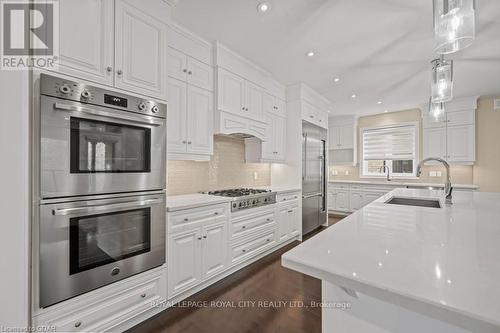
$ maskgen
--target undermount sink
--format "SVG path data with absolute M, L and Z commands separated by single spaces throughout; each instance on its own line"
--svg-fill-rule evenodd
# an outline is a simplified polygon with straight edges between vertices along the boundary
M 402 205 L 415 206 L 422 207 L 437 208 L 441 208 L 440 200 L 436 199 L 423 199 L 409 198 L 397 197 L 393 197 L 384 203 L 389 204 Z

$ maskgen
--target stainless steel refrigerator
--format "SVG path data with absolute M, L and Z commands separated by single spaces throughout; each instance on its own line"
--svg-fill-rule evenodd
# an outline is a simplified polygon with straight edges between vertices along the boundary
M 326 175 L 326 150 L 327 130 L 304 121 L 302 123 L 302 189 L 303 193 L 302 202 L 302 234 L 304 235 L 316 229 L 326 222 L 327 216 L 326 188 L 327 184 Z

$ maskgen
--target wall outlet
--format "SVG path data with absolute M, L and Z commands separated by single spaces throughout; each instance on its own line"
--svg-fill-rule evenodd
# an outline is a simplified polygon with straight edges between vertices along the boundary
M 332 173 L 332 175 L 338 175 L 338 170 L 333 170 Z
M 500 99 L 495 99 L 494 102 L 494 110 L 496 111 L 500 111 Z
M 430 177 L 436 177 L 437 176 L 437 172 L 435 171 L 430 171 L 429 174 Z
M 253 172 L 253 178 L 254 180 L 258 180 L 258 172 Z
M 441 171 L 437 171 L 436 173 L 437 177 L 441 177 L 442 176 L 442 172 Z
M 346 177 L 347 176 L 349 175 L 349 171 L 347 169 L 345 172 Z

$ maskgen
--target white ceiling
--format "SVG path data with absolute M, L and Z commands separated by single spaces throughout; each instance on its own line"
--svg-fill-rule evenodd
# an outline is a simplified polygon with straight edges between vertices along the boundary
M 272 8 L 265 14 L 258 13 L 256 9 L 259 0 L 181 0 L 173 10 L 174 20 L 208 40 L 218 40 L 270 72 L 281 82 L 288 85 L 301 81 L 311 86 L 333 102 L 333 114 L 367 114 L 406 109 L 418 106 L 429 99 L 430 87 L 430 61 L 437 57 L 433 50 L 432 0 L 268 0 Z M 476 39 L 472 46 L 451 56 L 455 61 L 455 97 L 500 94 L 500 0 L 477 0 Z M 317 54 L 310 59 L 304 55 L 309 50 L 314 50 Z M 337 83 L 333 83 L 334 76 L 342 79 Z M 356 93 L 356 100 L 350 97 Z M 379 99 L 384 104 L 378 105 Z

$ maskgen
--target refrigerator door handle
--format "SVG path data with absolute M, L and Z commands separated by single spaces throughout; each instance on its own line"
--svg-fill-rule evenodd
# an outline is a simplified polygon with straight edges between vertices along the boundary
M 302 180 L 305 180 L 306 178 L 307 172 L 306 174 L 307 160 L 307 134 L 305 133 L 303 133 L 303 155 L 302 160 L 303 158 L 302 176 Z
M 304 199 L 309 199 L 309 198 L 322 196 L 322 193 L 318 192 L 319 193 L 315 193 L 304 195 L 301 197 Z

